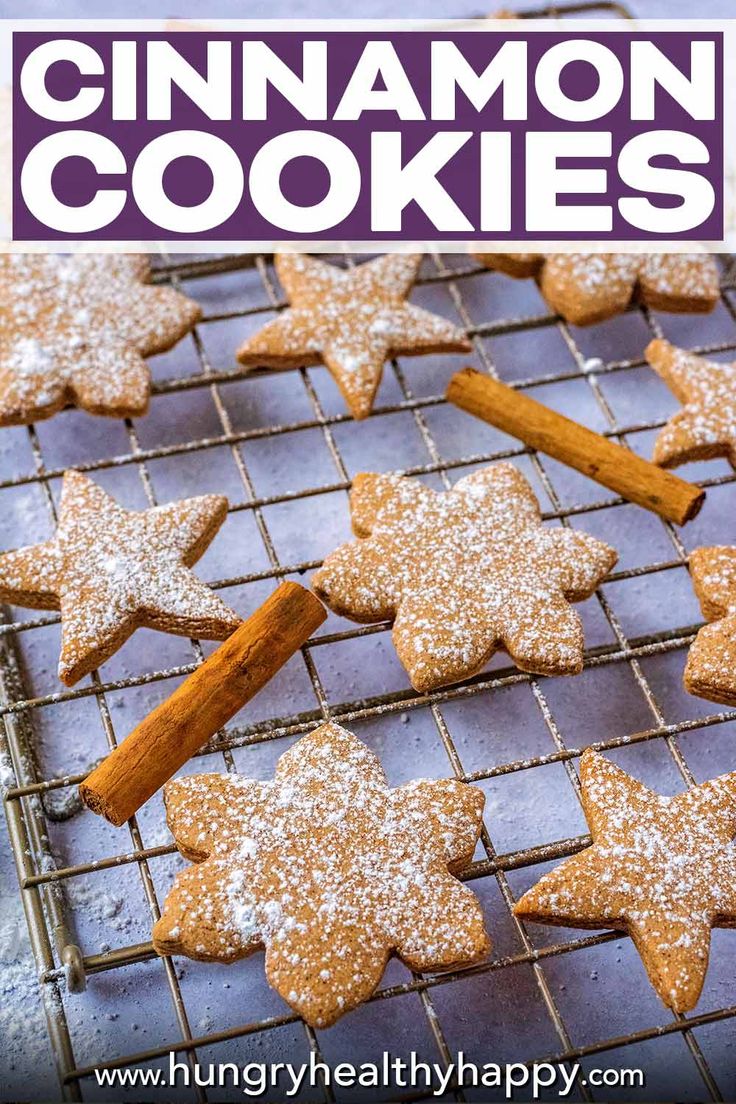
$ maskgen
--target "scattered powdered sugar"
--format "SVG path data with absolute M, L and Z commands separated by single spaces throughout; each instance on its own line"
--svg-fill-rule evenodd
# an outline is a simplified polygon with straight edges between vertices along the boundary
M 581 772 L 585 810 L 593 838 L 593 846 L 550 872 L 516 906 L 521 914 L 558 923 L 592 927 L 613 926 L 628 930 L 636 943 L 655 987 L 668 1005 L 681 1012 L 695 1005 L 707 967 L 711 926 L 736 922 L 736 772 L 705 783 L 672 798 L 654 793 L 596 753 L 585 752 Z
M 53 1070 L 45 1018 L 41 1001 L 41 992 L 30 947 L 22 909 L 17 891 L 4 884 L 0 875 L 0 1037 L 2 1041 L 4 1089 L 9 1092 L 13 1090 L 20 1092 L 20 1079 L 30 1075 L 40 1079 L 44 1070 Z M 49 1093 L 53 1091 L 53 1084 L 48 1084 Z
M 694 587 L 705 617 L 712 623 L 700 629 L 688 655 L 684 678 L 686 688 L 692 693 L 728 704 L 736 703 L 736 548 L 727 546 L 696 548 L 689 557 L 689 565 Z
M 641 259 L 632 254 L 617 254 L 574 253 L 570 254 L 546 254 L 547 274 L 564 275 L 581 295 L 590 294 L 602 287 L 613 287 L 621 283 L 628 285 L 632 295 L 641 266 Z
M 706 253 L 677 254 L 655 253 L 629 254 L 622 253 L 600 254 L 592 253 L 571 253 L 479 255 L 480 259 L 492 267 L 500 267 L 512 275 L 542 273 L 543 286 L 554 300 L 562 291 L 569 300 L 578 299 L 581 315 L 585 317 L 585 307 L 597 301 L 602 305 L 607 302 L 611 314 L 625 308 L 637 291 L 643 300 L 662 309 L 683 310 L 709 310 L 716 304 L 719 294 L 718 270 L 713 257 Z M 503 259 L 508 257 L 512 264 L 507 268 Z M 520 273 L 514 271 L 514 266 L 520 266 Z
M 69 401 L 97 413 L 142 413 L 147 406 L 150 378 L 144 357 L 168 349 L 189 330 L 201 313 L 197 304 L 170 288 L 149 286 L 150 266 L 146 257 L 131 255 L 97 255 L 17 254 L 0 257 L 0 424 L 17 424 L 49 416 Z
M 663 429 L 656 439 L 654 457 L 656 462 L 669 466 L 689 461 L 725 455 L 736 468 L 736 363 L 723 363 L 711 361 L 678 348 L 663 340 L 656 340 L 649 345 L 646 355 L 650 364 L 669 386 L 679 400 L 685 404 Z
M 4 748 L 0 748 L 0 791 L 4 792 L 16 785 L 16 777 L 12 762 L 8 753 Z
M 572 254 L 544 254 L 548 271 L 563 276 L 583 297 L 603 287 L 629 287 L 629 296 L 633 295 L 637 287 L 646 302 L 648 295 L 655 294 L 671 299 L 674 303 L 679 299 L 683 301 L 717 299 L 719 292 L 718 272 L 713 258 L 707 254 L 618 254 L 572 253 Z
M 488 947 L 481 911 L 474 895 L 449 874 L 470 862 L 480 829 L 483 800 L 479 791 L 457 782 L 414 782 L 392 791 L 375 756 L 351 734 L 331 723 L 300 740 L 279 762 L 274 782 L 256 782 L 237 776 L 216 775 L 190 776 L 167 786 L 168 821 L 183 853 L 209 859 L 179 875 L 153 936 L 158 949 L 209 959 L 234 960 L 266 944 L 269 982 L 311 1023 L 324 1026 L 374 991 L 393 948 L 416 970 L 444 969 L 483 957 Z
M 140 512 L 124 510 L 88 477 L 76 472 L 65 473 L 58 530 L 54 540 L 0 556 L 0 594 L 4 599 L 37 608 L 61 608 L 63 632 L 59 672 L 62 679 L 73 681 L 114 652 L 138 624 L 215 639 L 225 638 L 240 622 L 236 614 L 188 569 L 204 551 L 225 517 L 228 502 L 220 495 L 206 495 Z
M 583 636 L 579 618 L 567 601 L 587 598 L 617 559 L 612 549 L 579 530 L 542 526 L 535 494 L 522 474 L 511 464 L 497 464 L 461 479 L 450 492 L 439 493 L 416 481 L 393 475 L 361 475 L 355 481 L 351 499 L 354 529 L 364 538 L 342 546 L 330 555 L 312 580 L 316 590 L 333 609 L 362 622 L 395 618 L 393 636 L 397 651 L 416 688 L 422 690 L 468 677 L 484 665 L 498 646 L 503 645 L 522 669 L 543 673 L 572 673 L 582 666 Z
M 9 362 L 12 366 L 13 371 L 21 375 L 34 375 L 47 373 L 53 359 L 52 353 L 35 338 L 21 338 L 17 339 L 10 348 Z
M 736 548 L 729 546 L 716 546 L 697 549 L 691 554 L 690 564 L 696 583 L 698 592 L 704 596 L 707 603 L 723 615 L 729 612 L 736 612 Z
M 669 298 L 676 304 L 679 298 L 688 303 L 698 303 L 714 305 L 719 295 L 719 282 L 717 265 L 713 256 L 706 253 L 688 253 L 676 254 L 646 253 L 638 257 L 640 264 L 638 276 L 645 301 L 650 293 L 654 292 Z
M 125 900 L 124 895 L 102 891 L 92 880 L 70 879 L 66 890 L 69 902 L 73 909 L 83 911 L 88 919 L 100 925 L 106 930 L 124 931 L 131 927 L 131 919 L 125 910 Z
M 246 341 L 238 351 L 238 359 L 245 364 L 280 367 L 324 362 L 333 374 L 355 418 L 369 414 L 386 358 L 392 355 L 410 355 L 428 352 L 459 351 L 470 348 L 464 334 L 448 320 L 405 302 L 421 263 L 421 254 L 390 254 L 350 269 L 341 269 L 302 254 L 279 254 L 276 259 L 277 270 L 292 306 Z

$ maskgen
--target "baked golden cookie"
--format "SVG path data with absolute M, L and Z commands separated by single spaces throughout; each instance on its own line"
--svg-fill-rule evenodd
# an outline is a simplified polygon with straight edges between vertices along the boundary
M 175 634 L 223 640 L 240 624 L 240 618 L 208 587 L 189 570 L 207 548 L 225 518 L 228 504 L 224 496 L 209 494 L 138 512 L 122 508 L 86 475 L 69 470 L 64 475 L 57 533 L 51 540 L 0 555 L 0 600 L 31 608 L 61 610 L 62 642 L 58 673 L 64 684 L 72 685 L 111 656 L 138 627 L 144 626 Z
M 725 546 L 696 548 L 689 556 L 689 567 L 694 588 L 705 619 L 713 623 L 702 627 L 690 648 L 684 674 L 684 687 L 694 695 L 731 705 L 736 705 L 736 548 Z
M 197 304 L 171 288 L 150 286 L 150 265 L 145 255 L 102 255 L 8 254 L 0 256 L 0 426 L 23 424 L 50 417 L 69 403 L 92 413 L 119 417 L 145 414 L 149 403 L 150 373 L 144 357 L 170 349 L 195 323 L 202 312 Z
M 178 875 L 152 935 L 158 954 L 183 954 L 195 959 L 231 962 L 264 947 L 267 979 L 285 1001 L 313 1027 L 326 1027 L 374 993 L 392 951 L 416 972 L 445 971 L 485 958 L 490 948 L 479 903 L 473 893 L 452 876 L 470 863 L 480 831 L 484 798 L 481 790 L 453 780 L 415 781 L 390 790 L 378 759 L 352 734 L 330 722 L 301 739 L 278 760 L 274 782 L 259 782 L 237 775 L 204 774 L 168 782 L 164 790 L 168 823 L 181 853 L 196 864 Z
M 708 963 L 711 927 L 736 927 L 736 772 L 712 780 L 671 798 L 654 793 L 604 757 L 589 749 L 583 754 L 580 769 L 584 810 L 594 844 L 549 872 L 515 905 L 514 913 L 526 920 L 592 929 L 610 927 L 630 933 L 654 987 L 663 1002 L 675 1012 L 692 1010 L 700 995 Z
M 419 481 L 394 475 L 360 474 L 355 477 L 350 499 L 353 528 L 358 540 L 346 543 L 330 554 L 312 579 L 315 591 L 334 611 L 361 623 L 394 620 L 393 641 L 414 688 L 422 692 L 464 679 L 480 670 L 498 647 L 504 647 L 522 670 L 547 674 L 575 674 L 582 669 L 584 640 L 580 618 L 568 603 L 588 598 L 616 561 L 615 551 L 579 530 L 542 526 L 538 502 L 526 478 L 510 463 L 499 463 L 462 478 L 450 491 L 439 493 Z
M 421 265 L 421 254 L 389 254 L 351 269 L 342 269 L 300 253 L 275 254 L 275 267 L 291 306 L 242 344 L 236 355 L 244 365 L 285 368 L 324 364 L 331 372 L 354 418 L 365 418 L 370 412 L 387 357 L 432 353 L 470 351 L 471 345 L 461 330 L 443 318 L 405 302 Z
M 686 462 L 725 456 L 736 469 L 736 363 L 714 362 L 676 347 L 664 339 L 655 339 L 646 347 L 645 356 L 650 365 L 666 383 L 683 406 L 668 422 L 657 437 L 653 457 L 655 462 L 665 467 L 674 467 Z
M 700 313 L 712 311 L 719 298 L 718 269 L 712 256 L 705 254 L 651 254 L 543 253 L 499 254 L 474 253 L 475 258 L 488 267 L 518 278 L 534 276 L 549 307 L 569 322 L 581 326 L 599 322 L 625 311 L 635 298 L 654 309 L 682 313 Z

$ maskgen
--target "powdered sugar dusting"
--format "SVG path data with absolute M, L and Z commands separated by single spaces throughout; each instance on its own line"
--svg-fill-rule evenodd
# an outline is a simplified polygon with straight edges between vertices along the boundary
M 189 569 L 207 547 L 225 517 L 228 502 L 223 496 L 207 495 L 141 512 L 124 510 L 88 477 L 76 472 L 65 473 L 59 523 L 55 539 L 0 556 L 0 597 L 31 608 L 61 609 L 62 621 L 62 646 L 59 669 L 61 680 L 72 683 L 110 656 L 138 625 L 213 639 L 225 638 L 240 621 L 213 591 L 195 577 Z
M 146 257 L 130 255 L 96 255 L 14 254 L 0 257 L 0 425 L 17 424 L 48 417 L 69 402 L 92 412 L 118 416 L 145 412 L 151 381 L 144 357 L 168 349 L 188 331 L 201 313 L 197 304 L 170 288 L 149 286 L 150 270 Z
M 444 969 L 480 958 L 489 950 L 481 912 L 474 895 L 450 875 L 469 863 L 481 827 L 482 792 L 457 782 L 413 782 L 392 791 L 375 756 L 351 734 L 331 723 L 303 738 L 280 759 L 273 783 L 255 782 L 238 776 L 202 775 L 170 783 L 166 792 L 168 820 L 181 851 L 189 857 L 207 860 L 179 875 L 153 936 L 160 953 L 180 952 L 196 958 L 234 960 L 265 944 L 268 980 L 292 1007 L 316 1026 L 325 1026 L 373 992 L 393 949 L 416 970 Z
M 459 351 L 471 348 L 461 330 L 443 318 L 405 302 L 418 270 L 422 255 L 410 254 L 388 255 L 345 271 L 305 255 L 288 253 L 276 256 L 276 267 L 292 306 L 246 341 L 238 351 L 238 359 L 245 364 L 284 367 L 323 363 L 330 369 L 355 418 L 365 417 L 370 411 L 386 358 L 393 355 L 414 355 L 428 352 Z
M 47 1090 L 50 1099 L 53 1091 L 53 1063 L 51 1058 L 46 1023 L 40 998 L 53 1000 L 52 990 L 39 985 L 36 968 L 31 952 L 23 913 L 16 890 L 0 877 L 0 1037 L 2 1041 L 3 1071 L 5 1092 L 20 1091 L 19 1083 L 20 1077 L 32 1070 L 37 1080 L 33 1087 L 42 1093 Z
M 665 1003 L 679 1012 L 695 1006 L 707 968 L 711 926 L 732 924 L 736 919 L 736 773 L 720 777 L 672 798 L 654 793 L 597 754 L 586 751 L 581 770 L 585 810 L 593 838 L 593 846 L 549 873 L 517 904 L 517 912 L 532 919 L 591 927 L 614 926 L 631 932 L 654 985 Z
M 579 619 L 568 603 L 588 596 L 617 559 L 612 549 L 582 532 L 542 526 L 536 497 L 522 474 L 512 464 L 497 464 L 461 479 L 450 492 L 439 493 L 415 481 L 392 475 L 360 475 L 355 481 L 351 501 L 354 529 L 364 539 L 343 545 L 329 556 L 312 580 L 316 590 L 333 609 L 359 621 L 395 620 L 393 635 L 397 651 L 415 687 L 422 690 L 466 678 L 482 667 L 497 647 L 504 646 L 522 669 L 547 673 L 575 673 L 582 667 L 583 635 Z
M 675 466 L 688 461 L 724 456 L 736 467 L 736 363 L 722 363 L 711 361 L 678 348 L 663 340 L 655 340 L 647 347 L 646 356 L 651 366 L 665 381 L 684 406 L 664 427 L 655 442 L 654 461 L 666 466 Z
M 626 309 L 635 296 L 651 306 L 662 310 L 699 312 L 712 310 L 719 297 L 718 271 L 713 257 L 707 254 L 622 253 L 600 254 L 592 253 L 474 254 L 488 267 L 497 268 L 513 276 L 537 275 L 543 293 L 551 306 L 565 317 L 578 324 L 587 324 L 608 317 Z
M 693 694 L 728 704 L 736 704 L 736 548 L 725 546 L 697 548 L 690 556 L 689 565 L 694 587 L 705 617 L 714 623 L 701 628 L 689 651 L 684 678 L 686 688 Z

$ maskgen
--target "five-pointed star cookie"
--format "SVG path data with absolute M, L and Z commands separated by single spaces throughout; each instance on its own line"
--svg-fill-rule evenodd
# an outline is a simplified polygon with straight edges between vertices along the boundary
M 478 789 L 453 780 L 412 782 L 390 790 L 378 759 L 352 734 L 330 722 L 303 738 L 279 759 L 274 782 L 258 782 L 236 775 L 196 775 L 171 782 L 164 788 L 168 822 L 181 853 L 198 864 L 179 874 L 152 934 L 158 954 L 184 954 L 195 959 L 231 962 L 265 946 L 267 979 L 289 1005 L 311 1025 L 324 1028 L 374 993 L 392 951 L 417 972 L 449 970 L 485 957 L 490 947 L 479 903 L 473 893 L 452 876 L 470 863 L 479 834 L 484 798 Z
M 70 403 L 91 413 L 112 416 L 134 416 L 146 413 L 150 390 L 150 373 L 144 357 L 170 349 L 200 317 L 200 306 L 171 288 L 150 286 L 150 265 L 145 255 L 0 255 L 0 425 L 24 424 L 49 417 Z
M 317 594 L 335 611 L 362 623 L 394 619 L 392 640 L 416 690 L 423 691 L 467 678 L 481 669 L 498 647 L 503 645 L 520 668 L 534 673 L 571 674 L 581 671 L 584 641 L 580 618 L 568 603 L 588 598 L 618 558 L 612 549 L 581 531 L 542 525 L 537 500 L 524 476 L 510 463 L 489 466 L 461 479 L 449 492 L 439 493 L 417 481 L 394 475 L 360 474 L 355 478 L 351 495 L 353 530 L 360 539 L 345 544 L 329 555 L 312 580 Z
M 644 353 L 650 365 L 666 383 L 683 406 L 668 422 L 657 437 L 653 457 L 655 462 L 666 467 L 674 467 L 686 462 L 725 456 L 736 469 L 736 363 L 714 362 L 676 347 L 662 339 L 655 339 L 648 346 Z
M 276 254 L 276 270 L 291 306 L 242 344 L 236 356 L 245 365 L 285 368 L 325 364 L 332 374 L 353 416 L 358 420 L 369 415 L 387 357 L 470 350 L 471 346 L 462 331 L 445 319 L 405 302 L 421 264 L 421 254 L 389 254 L 351 269 L 341 269 L 300 253 Z
M 701 629 L 690 649 L 684 675 L 684 687 L 694 695 L 731 705 L 736 705 L 736 548 L 725 546 L 696 548 L 689 556 L 689 566 L 694 588 L 706 620 L 712 622 Z
M 594 253 L 548 254 L 541 253 L 497 254 L 475 253 L 475 257 L 488 267 L 515 277 L 535 277 L 549 307 L 569 322 L 581 326 L 599 322 L 624 311 L 636 297 L 651 308 L 666 311 L 688 313 L 703 313 L 713 309 L 719 297 L 718 271 L 714 259 L 706 254 L 598 254 Z
M 139 626 L 208 639 L 225 639 L 241 621 L 221 599 L 189 570 L 207 548 L 225 518 L 228 500 L 223 496 L 209 494 L 138 512 L 122 508 L 87 476 L 70 470 L 64 476 L 57 532 L 51 540 L 0 555 L 0 600 L 38 609 L 60 609 L 63 632 L 58 677 L 69 686 L 107 660 Z
M 666 1005 L 680 1013 L 694 1008 L 700 994 L 708 964 L 711 927 L 736 927 L 736 773 L 721 776 L 673 797 L 660 796 L 590 749 L 582 756 L 580 773 L 584 809 L 594 844 L 547 874 L 515 905 L 515 913 L 527 920 L 587 928 L 613 927 L 630 933 L 654 987 Z

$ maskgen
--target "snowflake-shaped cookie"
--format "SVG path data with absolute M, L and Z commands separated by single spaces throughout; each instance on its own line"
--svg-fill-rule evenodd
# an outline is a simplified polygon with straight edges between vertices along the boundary
M 392 640 L 416 690 L 423 691 L 467 678 L 482 668 L 499 645 L 504 647 L 521 669 L 535 673 L 572 674 L 582 670 L 584 640 L 580 619 L 569 603 L 589 597 L 618 558 L 612 549 L 581 531 L 542 525 L 537 500 L 525 477 L 511 464 L 501 463 L 465 476 L 449 492 L 438 493 L 420 482 L 395 475 L 361 474 L 355 478 L 351 495 L 353 530 L 360 539 L 345 544 L 329 555 L 312 580 L 316 592 L 334 611 L 360 622 L 394 621 Z
M 701 605 L 703 616 L 712 623 L 701 628 L 689 651 L 684 677 L 684 685 L 690 693 L 711 700 L 736 706 L 736 548 L 727 546 L 697 548 L 689 555 L 689 567 L 694 588 Z
M 652 984 L 665 1004 L 678 1013 L 693 1009 L 700 995 L 708 963 L 711 927 L 736 927 L 736 772 L 711 780 L 673 797 L 660 796 L 590 749 L 582 757 L 580 774 L 584 810 L 594 844 L 549 872 L 515 905 L 515 913 L 526 920 L 594 929 L 609 927 L 627 931 L 638 949 Z
M 178 875 L 152 936 L 158 954 L 183 954 L 196 959 L 232 962 L 265 946 L 268 981 L 298 1014 L 314 1027 L 326 1027 L 372 994 L 393 951 L 417 972 L 447 970 L 484 958 L 490 947 L 479 902 L 453 875 L 469 864 L 479 835 L 484 798 L 478 789 L 453 780 L 412 782 L 390 790 L 378 759 L 355 737 L 332 722 L 304 737 L 279 759 L 273 782 L 256 781 L 237 775 L 210 774 L 186 777 L 166 784 L 165 795 L 168 822 L 180 852 L 197 864 Z
M 61 610 L 62 637 L 58 677 L 69 686 L 109 658 L 139 626 L 208 639 L 225 639 L 241 621 L 224 602 L 189 570 L 207 548 L 227 515 L 227 498 L 219 495 L 204 495 L 141 511 L 125 510 L 88 477 L 74 470 L 64 474 L 57 532 L 51 540 L 0 555 L 0 600 L 39 609 Z
M 535 276 L 542 293 L 551 309 L 573 324 L 582 326 L 598 322 L 625 311 L 635 297 L 655 310 L 686 313 L 700 313 L 712 310 L 719 298 L 718 272 L 714 259 L 708 254 L 650 254 L 544 253 L 496 254 L 474 253 L 475 257 L 488 267 L 518 278 Z
M 123 417 L 145 414 L 150 394 L 150 373 L 144 357 L 170 349 L 200 317 L 200 306 L 171 288 L 149 285 L 150 269 L 147 257 L 137 255 L 0 255 L 0 425 L 24 424 L 49 417 L 69 403 L 95 414 Z
M 736 364 L 711 361 L 676 347 L 661 338 L 649 343 L 645 353 L 646 359 L 683 405 L 660 432 L 655 443 L 653 460 L 664 467 L 674 467 L 687 462 L 725 456 L 736 469 Z
M 467 351 L 472 347 L 462 331 L 447 320 L 405 301 L 419 270 L 422 254 L 389 254 L 351 269 L 342 269 L 301 253 L 276 254 L 275 267 L 291 306 L 242 344 L 236 356 L 245 365 L 285 368 L 325 364 L 333 376 L 353 416 L 358 419 L 368 416 L 382 375 L 384 362 L 391 356 L 446 352 Z

